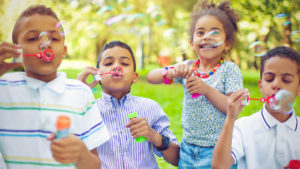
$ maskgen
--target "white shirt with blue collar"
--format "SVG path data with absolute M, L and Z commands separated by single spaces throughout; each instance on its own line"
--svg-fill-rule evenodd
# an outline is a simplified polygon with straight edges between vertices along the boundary
M 109 135 L 106 127 L 100 115 L 92 92 L 89 87 L 77 80 L 71 79 L 67 79 L 65 73 L 58 73 L 56 78 L 49 82 L 42 81 L 29 77 L 24 72 L 6 73 L 0 80 L 0 150 L 8 168 L 21 169 L 52 169 L 56 168 L 65 169 L 74 169 L 77 167 L 73 164 L 62 164 L 54 160 L 50 148 L 50 142 L 45 138 L 53 132 L 56 132 L 56 120 L 58 116 L 63 115 L 70 117 L 71 121 L 69 132 L 73 134 L 83 141 L 89 150 L 94 149 L 109 139 Z
M 238 161 L 238 169 L 263 169 L 267 168 L 274 169 L 282 169 L 289 164 L 290 160 L 300 160 L 300 128 L 299 124 L 300 118 L 296 116 L 294 110 L 288 120 L 282 123 L 273 117 L 266 109 L 264 105 L 262 110 L 250 116 L 241 118 L 236 121 L 234 126 L 232 142 L 232 156 L 237 163 Z
M 159 104 L 153 100 L 146 98 L 134 96 L 129 93 L 126 95 L 119 101 L 114 97 L 103 92 L 102 97 L 97 100 L 97 104 L 101 115 L 108 129 L 111 136 L 111 139 L 98 148 L 98 153 L 101 160 L 101 169 L 159 169 L 154 155 L 155 154 L 161 158 L 162 153 L 156 149 L 156 147 L 151 143 L 147 141 L 137 143 L 132 136 L 129 129 L 124 126 L 129 123 L 128 114 L 135 112 L 137 112 L 139 117 L 144 117 L 153 129 L 162 135 L 169 137 L 171 142 L 178 144 L 176 138 L 170 130 L 169 131 L 170 121 Z

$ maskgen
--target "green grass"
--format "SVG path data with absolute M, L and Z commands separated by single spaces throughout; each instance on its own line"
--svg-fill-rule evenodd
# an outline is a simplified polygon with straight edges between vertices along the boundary
M 138 70 L 139 74 L 139 81 L 135 84 L 132 87 L 131 93 L 134 95 L 139 96 L 150 98 L 158 102 L 162 107 L 168 116 L 171 123 L 170 130 L 174 133 L 180 143 L 182 138 L 181 116 L 183 96 L 183 90 L 182 86 L 178 84 L 168 85 L 153 85 L 146 82 L 145 77 L 149 71 L 147 70 Z M 251 94 L 251 97 L 256 98 L 262 97 L 257 85 L 257 82 L 259 78 L 259 72 L 247 71 L 243 71 L 244 87 L 248 89 Z M 256 112 L 261 109 L 263 104 L 257 101 L 251 101 L 250 104 L 243 109 L 239 117 L 246 116 Z M 174 169 L 176 168 L 164 161 L 163 158 L 157 158 L 158 163 L 160 168 L 165 169 Z M 75 69 L 66 69 L 61 71 L 67 72 L 69 78 L 75 78 L 80 71 Z M 296 111 L 298 116 L 300 116 L 300 100 L 298 97 L 294 103 L 294 107 Z M 96 98 L 101 97 L 101 88 L 98 84 L 94 93 Z M 88 81 L 92 81 L 92 77 L 90 75 Z

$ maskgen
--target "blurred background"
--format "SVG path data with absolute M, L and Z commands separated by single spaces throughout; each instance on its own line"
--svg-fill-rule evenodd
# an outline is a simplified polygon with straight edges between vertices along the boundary
M 15 21 L 24 9 L 31 5 L 42 4 L 52 8 L 62 22 L 66 35 L 66 44 L 68 48 L 67 57 L 59 69 L 66 72 L 70 78 L 76 78 L 77 74 L 86 66 L 95 66 L 97 56 L 103 45 L 112 40 L 120 40 L 130 45 L 136 56 L 139 77 L 139 82 L 133 85 L 131 93 L 139 96 L 151 98 L 159 102 L 171 120 L 171 130 L 175 133 L 180 143 L 182 138 L 181 115 L 183 96 L 182 85 L 152 85 L 147 83 L 145 79 L 148 72 L 155 68 L 170 65 L 188 59 L 196 59 L 189 43 L 190 14 L 198 0 L 83 0 L 0 0 L 0 41 L 12 42 L 11 34 Z M 291 47 L 299 51 L 300 47 L 300 0 L 231 0 L 231 7 L 235 9 L 242 20 L 238 23 L 239 29 L 236 45 L 231 52 L 225 59 L 235 62 L 242 71 L 244 79 L 244 87 L 249 89 L 252 97 L 257 98 L 262 97 L 256 84 L 259 78 L 260 60 L 262 55 L 271 48 L 282 45 Z M 257 111 L 262 107 L 262 103 L 254 101 L 243 109 L 240 117 L 249 115 Z M 175 168 L 158 158 L 159 168 Z M 101 86 L 99 85 L 93 89 L 96 98 L 101 97 Z M 300 116 L 300 99 L 298 98 L 293 105 Z M 89 81 L 93 80 L 90 76 Z

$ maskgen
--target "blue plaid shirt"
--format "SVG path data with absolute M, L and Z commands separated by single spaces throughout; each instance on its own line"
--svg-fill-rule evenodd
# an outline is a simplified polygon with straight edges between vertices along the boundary
M 98 148 L 98 152 L 101 162 L 101 168 L 104 169 L 153 169 L 157 169 L 158 167 L 154 154 L 154 153 L 161 158 L 162 153 L 156 149 L 156 147 L 151 143 L 147 141 L 139 143 L 136 143 L 129 130 L 129 129 L 124 126 L 129 122 L 128 115 L 133 112 L 137 112 L 139 117 L 145 117 L 151 127 L 156 131 L 162 135 L 168 136 L 172 142 L 178 143 L 175 136 L 173 134 L 169 129 L 170 123 L 168 118 L 159 104 L 151 99 L 141 97 L 133 96 L 129 93 L 120 100 L 120 102 L 115 98 L 103 92 L 102 97 L 97 100 L 97 104 L 102 117 L 106 125 L 111 136 L 110 140 L 103 144 Z

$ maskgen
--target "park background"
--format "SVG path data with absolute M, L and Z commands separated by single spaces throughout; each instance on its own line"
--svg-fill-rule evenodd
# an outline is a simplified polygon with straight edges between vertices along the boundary
M 56 13 L 61 21 L 66 33 L 66 44 L 68 48 L 67 56 L 59 70 L 67 72 L 69 78 L 76 78 L 77 74 L 86 66 L 95 66 L 97 56 L 104 44 L 112 40 L 122 40 L 131 46 L 136 56 L 139 77 L 139 81 L 132 86 L 131 93 L 138 96 L 147 97 L 155 100 L 163 107 L 171 122 L 170 129 L 174 132 L 180 143 L 182 138 L 181 116 L 183 96 L 183 87 L 177 84 L 171 85 L 152 85 L 146 82 L 146 75 L 152 69 L 179 62 L 183 60 L 196 58 L 189 44 L 189 37 L 190 15 L 197 0 L 74 0 L 0 0 L 0 41 L 6 41 L 11 42 L 11 34 L 15 21 L 24 9 L 31 5 L 38 4 L 44 4 L 52 8 Z M 235 9 L 242 20 L 238 23 L 239 29 L 236 46 L 225 59 L 235 62 L 243 72 L 244 87 L 249 89 L 252 98 L 262 98 L 257 85 L 259 74 L 261 56 L 268 50 L 281 45 L 291 47 L 299 51 L 300 47 L 300 0 L 231 0 L 231 7 Z M 245 107 L 239 117 L 247 116 L 257 111 L 262 107 L 262 103 L 252 100 L 249 105 Z M 167 163 L 161 158 L 157 158 L 160 168 L 166 169 L 174 167 Z M 96 99 L 101 97 L 101 88 L 98 84 L 93 90 Z M 298 97 L 293 106 L 300 116 L 300 100 Z M 92 81 L 91 76 L 88 81 Z

